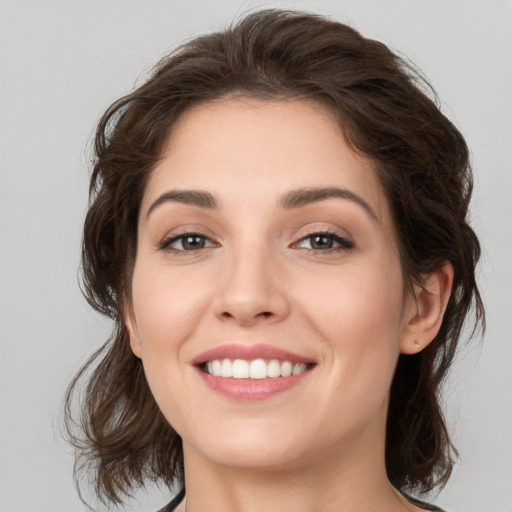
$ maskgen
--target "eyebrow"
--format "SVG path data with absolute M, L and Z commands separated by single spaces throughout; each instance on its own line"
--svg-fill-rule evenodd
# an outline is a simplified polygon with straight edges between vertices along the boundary
M 163 204 L 169 202 L 177 202 L 209 209 L 214 209 L 219 208 L 215 199 L 209 192 L 197 190 L 173 190 L 164 193 L 153 202 L 146 213 L 146 219 L 151 214 L 154 209 Z
M 351 201 L 362 207 L 374 220 L 379 220 L 376 214 L 369 204 L 356 194 L 344 188 L 332 187 L 326 187 L 322 188 L 314 187 L 312 188 L 302 188 L 291 191 L 284 195 L 280 201 L 280 206 L 285 209 L 290 209 L 299 208 L 309 204 L 332 198 L 339 198 Z
M 371 206 L 358 195 L 344 188 L 332 187 L 313 187 L 311 188 L 301 188 L 287 192 L 279 201 L 279 206 L 284 209 L 288 210 L 302 207 L 317 202 L 333 198 L 339 198 L 351 201 L 362 207 L 374 220 L 379 220 Z M 218 209 L 218 204 L 213 195 L 208 192 L 199 190 L 171 190 L 158 197 L 150 206 L 146 214 L 147 219 L 154 209 L 163 204 L 169 202 L 177 202 L 209 209 Z

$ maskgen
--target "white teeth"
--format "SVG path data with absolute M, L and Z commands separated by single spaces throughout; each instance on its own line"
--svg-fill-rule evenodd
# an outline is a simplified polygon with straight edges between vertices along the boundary
M 264 360 L 260 359 L 256 359 L 258 360 L 253 360 L 250 364 L 249 376 L 253 379 L 263 379 L 267 378 L 267 366 Z
M 220 376 L 221 374 L 221 363 L 219 360 L 216 360 L 212 361 L 212 371 L 209 371 L 209 373 L 213 375 Z
M 272 360 L 268 363 L 267 368 L 267 376 L 273 378 L 282 376 L 281 375 L 281 365 L 279 361 L 277 360 Z
M 286 377 L 292 375 L 292 371 L 293 367 L 292 363 L 288 361 L 284 361 L 281 366 L 281 376 Z
M 302 363 L 297 363 L 299 364 L 295 364 L 293 368 L 292 375 L 297 375 L 304 372 L 306 369 L 306 365 Z
M 230 360 L 226 359 L 222 361 L 221 366 L 220 376 L 223 377 L 228 378 L 232 377 L 233 373 L 232 372 L 232 364 Z
M 259 359 L 248 361 L 241 359 L 236 359 L 232 361 L 228 359 L 216 360 L 208 361 L 205 366 L 205 371 L 209 374 L 218 377 L 242 379 L 259 379 L 283 377 L 288 377 L 292 375 L 299 375 L 307 370 L 308 365 L 304 363 L 298 363 L 294 364 L 289 361 L 280 361 L 276 359 L 271 360 L 267 363 L 264 359 Z
M 250 373 L 249 368 L 249 363 L 244 360 L 238 359 L 233 362 L 232 368 L 233 372 L 233 378 L 242 379 L 240 378 L 245 378 L 245 379 L 249 378 Z

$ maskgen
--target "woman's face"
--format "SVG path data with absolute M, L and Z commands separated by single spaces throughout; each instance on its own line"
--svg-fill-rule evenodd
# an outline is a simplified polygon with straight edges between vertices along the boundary
M 286 468 L 354 453 L 382 456 L 389 389 L 398 355 L 408 337 L 408 320 L 414 313 L 414 301 L 406 296 L 389 207 L 370 163 L 349 149 L 335 121 L 322 106 L 302 101 L 261 101 L 244 99 L 217 101 L 188 110 L 175 127 L 165 155 L 151 175 L 143 200 L 139 222 L 138 247 L 132 283 L 132 305 L 126 315 L 133 352 L 142 359 L 149 384 L 161 411 L 183 439 L 186 458 L 237 468 Z

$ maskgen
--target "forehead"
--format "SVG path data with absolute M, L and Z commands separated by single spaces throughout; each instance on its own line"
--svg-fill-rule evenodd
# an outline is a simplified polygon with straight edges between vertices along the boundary
M 346 142 L 338 121 L 325 106 L 309 101 L 299 100 L 260 100 L 243 98 L 239 99 L 224 99 L 195 106 L 186 111 L 174 126 L 161 160 L 151 175 L 144 199 L 143 210 L 160 194 L 169 189 L 197 189 L 206 190 L 218 198 L 221 205 L 223 201 L 239 202 L 240 206 L 260 200 L 271 199 L 292 189 L 314 187 L 343 187 L 360 196 L 371 205 L 378 216 L 385 219 L 389 217 L 387 202 L 371 161 L 355 153 Z

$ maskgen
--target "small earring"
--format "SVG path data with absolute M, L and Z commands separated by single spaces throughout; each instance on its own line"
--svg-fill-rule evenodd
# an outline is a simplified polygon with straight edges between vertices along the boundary
M 414 344 L 417 349 L 420 349 L 421 347 L 420 343 L 416 340 L 414 340 Z

